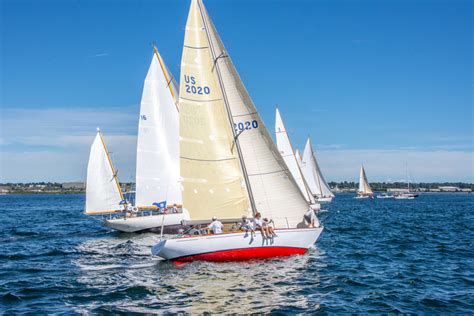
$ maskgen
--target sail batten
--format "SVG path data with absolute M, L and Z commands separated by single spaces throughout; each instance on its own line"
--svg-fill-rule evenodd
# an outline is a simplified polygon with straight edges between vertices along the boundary
M 142 96 L 140 111 L 137 148 L 136 183 L 136 205 L 140 207 L 147 207 L 165 200 L 171 204 L 182 204 L 179 162 L 179 118 L 177 102 L 177 96 L 172 77 L 156 47 L 154 47 L 154 53 L 145 81 Z

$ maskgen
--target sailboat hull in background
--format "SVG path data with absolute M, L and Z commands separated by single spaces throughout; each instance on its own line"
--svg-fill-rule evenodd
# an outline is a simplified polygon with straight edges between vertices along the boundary
M 181 226 L 181 222 L 184 220 L 189 220 L 189 215 L 186 210 L 183 213 L 173 214 L 142 216 L 110 219 L 104 222 L 105 226 L 109 227 L 122 232 L 137 232 L 146 231 L 161 232 L 161 228 L 164 227 L 163 232 L 168 234 L 177 233 Z
M 160 242 L 152 248 L 152 254 L 177 263 L 196 261 L 227 262 L 232 261 L 245 261 L 249 260 L 288 256 L 306 253 L 309 248 L 315 244 L 324 227 L 317 228 L 289 229 L 275 229 L 277 237 L 264 239 L 260 232 L 255 232 L 253 235 L 249 232 L 225 233 L 227 234 L 184 237 L 173 239 L 164 240 Z
M 316 201 L 320 203 L 328 203 L 332 202 L 333 198 L 334 197 L 319 197 L 315 196 Z

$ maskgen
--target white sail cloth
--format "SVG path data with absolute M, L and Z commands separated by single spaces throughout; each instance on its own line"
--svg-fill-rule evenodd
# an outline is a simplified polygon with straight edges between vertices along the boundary
M 240 217 L 250 206 L 253 212 L 260 211 L 265 216 L 273 219 L 276 227 L 295 227 L 304 225 L 303 216 L 309 207 L 279 153 L 238 75 L 201 1 L 193 0 L 188 17 L 183 54 L 180 85 L 181 167 L 184 185 L 184 206 L 189 209 L 192 218 L 208 218 L 214 213 L 229 218 Z
M 136 179 L 136 206 L 141 207 L 147 207 L 165 200 L 169 203 L 182 204 L 182 196 L 180 178 L 179 151 L 179 115 L 176 100 L 176 92 L 173 81 L 156 48 L 145 81 L 142 96 L 139 121 L 137 148 Z
M 276 111 L 275 122 L 275 127 L 276 141 L 278 149 L 281 155 L 303 195 L 308 203 L 313 204 L 315 203 L 315 200 L 306 184 L 300 169 L 300 164 L 296 156 L 294 151 L 290 140 L 282 119 L 279 109 L 277 107 Z
M 358 192 L 362 194 L 368 195 L 373 194 L 373 192 L 368 182 L 366 175 L 365 170 L 363 166 L 361 166 L 360 172 L 359 183 L 359 187 Z
M 305 147 L 303 154 L 302 161 L 302 171 L 305 179 L 309 187 L 311 192 L 316 196 L 320 198 L 325 197 L 334 197 L 334 195 L 331 191 L 326 181 L 323 176 L 318 164 L 314 153 L 312 147 L 310 138 L 308 138 Z
M 90 214 L 104 212 L 113 212 L 119 208 L 119 204 L 123 199 L 116 173 L 113 167 L 100 131 L 98 130 L 91 147 L 87 171 L 86 190 L 86 202 L 85 213 Z

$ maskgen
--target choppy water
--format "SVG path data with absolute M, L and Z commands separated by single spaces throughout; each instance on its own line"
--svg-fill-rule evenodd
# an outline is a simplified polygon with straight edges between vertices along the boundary
M 375 200 L 353 200 L 351 195 L 341 193 L 321 216 L 326 228 L 320 239 L 308 255 L 258 262 L 217 264 L 198 262 L 177 267 L 150 257 L 150 248 L 158 238 L 155 234 L 119 234 L 101 226 L 100 222 L 82 214 L 84 195 L 32 195 L 0 196 L 0 314 L 12 314 L 140 312 L 154 313 L 173 312 L 200 312 L 229 313 L 269 312 L 293 313 L 304 312 L 341 313 L 353 312 L 358 313 L 382 312 L 405 313 L 474 313 L 474 195 L 460 194 L 426 194 L 413 201 Z

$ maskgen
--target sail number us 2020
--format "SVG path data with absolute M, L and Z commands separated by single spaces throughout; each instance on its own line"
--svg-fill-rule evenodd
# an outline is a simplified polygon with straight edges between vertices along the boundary
M 196 85 L 196 79 L 194 76 L 184 75 L 185 83 L 185 88 L 187 93 L 195 94 L 200 95 L 207 94 L 205 95 L 210 94 L 210 88 L 207 86 L 202 86 Z

